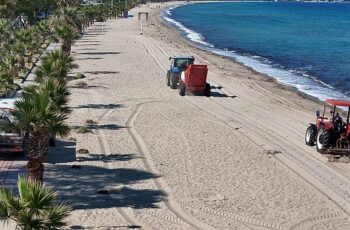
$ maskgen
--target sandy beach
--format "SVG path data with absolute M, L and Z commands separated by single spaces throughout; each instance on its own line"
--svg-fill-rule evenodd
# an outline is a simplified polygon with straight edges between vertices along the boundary
M 51 149 L 44 177 L 45 182 L 57 190 L 61 199 L 73 206 L 74 210 L 69 220 L 69 229 L 240 229 L 350 229 L 350 173 L 348 164 L 330 162 L 313 148 L 305 145 L 304 136 L 308 124 L 314 122 L 316 110 L 322 108 L 321 104 L 308 98 L 292 89 L 239 64 L 197 48 L 180 36 L 179 32 L 163 24 L 158 13 L 168 5 L 148 4 L 131 10 L 132 18 L 111 20 L 104 23 L 96 22 L 72 48 L 72 53 L 79 67 L 74 73 L 84 73 L 85 79 L 71 81 L 70 86 L 72 94 L 70 104 L 73 110 L 68 123 L 72 128 L 71 140 L 60 140 L 57 147 Z M 179 97 L 178 91 L 166 87 L 166 71 L 169 66 L 169 56 L 180 55 L 194 55 L 197 63 L 207 64 L 209 69 L 208 82 L 213 86 L 212 97 L 196 96 Z M 137 17 L 138 12 L 149 12 L 149 21 L 142 20 L 143 34 L 139 33 L 141 21 Z M 92 131 L 87 133 L 77 133 L 80 126 L 87 126 Z M 79 149 L 87 149 L 89 153 L 78 153 Z M 101 190 L 107 190 L 109 194 L 100 194 Z

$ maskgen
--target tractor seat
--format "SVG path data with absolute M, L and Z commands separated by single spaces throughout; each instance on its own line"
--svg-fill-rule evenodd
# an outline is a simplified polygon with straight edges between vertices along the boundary
M 342 133 L 344 132 L 346 128 L 344 127 L 346 127 L 345 124 L 341 119 L 337 119 L 339 120 L 335 120 L 334 123 L 334 128 L 337 132 Z

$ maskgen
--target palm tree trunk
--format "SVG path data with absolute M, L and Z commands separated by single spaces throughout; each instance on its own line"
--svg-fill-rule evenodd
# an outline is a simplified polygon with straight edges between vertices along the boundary
M 28 177 L 32 180 L 38 181 L 42 182 L 43 180 L 44 167 L 43 162 L 47 162 L 48 150 L 48 142 L 49 144 L 48 136 L 48 132 L 45 130 L 47 129 L 43 127 L 36 132 L 32 134 L 29 138 L 28 144 L 29 150 L 29 158 L 27 166 L 28 173 Z
M 64 41 L 62 44 L 62 51 L 66 53 L 66 54 L 70 54 L 71 48 L 71 42 L 67 41 Z
M 36 181 L 43 182 L 43 176 L 44 168 L 43 161 L 42 157 L 38 156 L 36 157 L 30 157 L 28 161 L 27 168 L 28 174 L 28 178 L 33 181 Z

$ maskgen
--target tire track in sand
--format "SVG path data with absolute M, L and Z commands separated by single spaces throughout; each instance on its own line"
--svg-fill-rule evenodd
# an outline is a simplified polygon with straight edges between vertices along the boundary
M 163 201 L 167 208 L 176 216 L 184 221 L 184 222 L 197 229 L 204 229 L 209 230 L 214 228 L 200 221 L 186 213 L 181 207 L 175 200 L 171 192 L 171 190 L 163 179 L 161 177 L 153 179 L 158 189 L 162 191 L 168 195 L 168 199 Z M 141 156 L 147 171 L 154 174 L 159 175 L 159 173 L 154 166 L 151 154 L 148 151 L 147 145 L 144 142 L 142 138 L 138 133 L 134 127 L 134 123 L 137 117 L 141 111 L 144 104 L 153 102 L 145 102 L 137 104 L 135 109 L 127 121 L 126 126 L 129 128 L 127 129 Z
M 293 161 L 283 156 L 283 154 L 279 154 L 277 155 L 273 155 L 273 157 L 286 167 L 290 169 L 307 183 L 313 187 L 326 197 L 342 210 L 343 212 L 330 213 L 323 215 L 311 217 L 296 224 L 292 225 L 292 226 L 296 225 L 298 230 L 302 226 L 308 224 L 322 222 L 326 220 L 334 220 L 342 218 L 347 218 L 349 214 L 348 209 L 348 203 L 344 201 L 341 197 L 328 187 L 321 183 L 321 181 L 317 179 L 313 176 L 307 171 Z M 233 129 L 239 124 L 242 125 L 239 121 L 230 116 L 231 120 L 227 120 L 223 117 L 216 115 L 223 115 L 214 113 L 211 111 L 217 111 L 217 109 L 208 110 L 204 105 L 204 107 L 197 104 L 189 98 L 188 101 L 192 104 L 201 108 L 210 115 L 214 116 L 216 119 L 220 120 L 229 127 Z M 266 130 L 262 134 L 259 129 L 253 129 L 255 131 L 250 133 L 256 133 L 252 136 L 248 136 L 244 133 L 240 132 L 241 135 L 244 136 L 257 146 L 261 146 L 261 143 L 256 141 L 265 134 L 266 136 Z M 229 116 L 228 109 L 219 103 L 214 103 L 226 110 L 227 115 L 225 116 L 227 117 Z M 282 229 L 294 229 L 294 227 L 285 227 Z M 282 146 L 278 145 L 280 149 L 283 149 Z M 303 165 L 300 161 L 299 164 Z M 250 129 L 247 126 L 246 129 Z M 262 227 L 265 225 L 259 225 Z M 272 133 L 269 135 L 273 135 Z
M 145 224 L 138 220 L 133 211 L 131 208 L 117 208 L 117 209 L 120 214 L 125 220 L 131 224 L 132 225 L 128 227 L 135 227 L 140 226 L 144 229 L 151 229 L 147 226 L 146 228 Z M 142 210 L 142 212 L 147 214 L 164 220 L 183 225 L 183 223 L 187 223 L 181 218 L 179 218 L 179 216 L 171 210 L 169 209 L 171 213 L 173 213 L 176 218 L 162 214 L 159 213 L 148 209 L 144 210 Z M 100 130 L 96 129 L 96 132 L 100 147 L 102 153 L 105 154 L 110 154 L 111 152 L 109 145 L 106 139 L 106 137 L 102 130 Z M 108 117 L 108 116 L 115 110 L 111 109 L 104 112 L 99 116 L 98 121 L 102 121 Z M 128 99 L 121 102 L 139 100 L 137 101 L 153 100 L 152 102 L 156 102 L 158 101 L 154 101 L 154 98 L 142 98 L 138 99 Z M 167 194 L 169 194 L 163 190 L 159 189 L 160 190 Z M 110 168 L 112 167 L 108 167 L 108 162 L 106 167 Z M 146 102 L 141 102 L 144 103 L 148 103 Z
M 120 214 L 124 219 L 125 220 L 133 226 L 128 226 L 131 227 L 135 227 L 139 226 L 143 228 L 144 229 L 150 229 L 144 225 L 141 221 L 137 219 L 133 212 L 134 211 L 130 208 L 123 208 L 119 207 L 117 209 Z M 102 130 L 96 129 L 97 136 L 102 154 L 107 156 L 111 154 L 110 146 L 109 145 L 106 139 L 106 137 Z M 103 121 L 103 119 L 107 118 L 113 110 L 111 109 L 112 110 L 107 110 L 99 117 L 99 121 Z M 105 163 L 108 169 L 113 169 L 110 165 L 109 163 Z

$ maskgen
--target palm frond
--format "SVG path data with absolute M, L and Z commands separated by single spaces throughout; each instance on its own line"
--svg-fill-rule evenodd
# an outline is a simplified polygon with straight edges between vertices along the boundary
M 31 181 L 28 179 L 24 177 L 19 177 L 18 184 L 19 191 L 21 199 L 21 201 L 24 205 L 27 208 L 31 209 L 34 214 L 39 215 L 42 210 L 45 210 L 54 205 L 54 202 L 57 197 L 57 193 L 54 192 L 53 188 L 45 186 L 44 186 L 40 183 L 36 181 Z
M 58 229 L 61 227 L 65 226 L 66 224 L 64 221 L 65 218 L 67 218 L 72 210 L 71 207 L 63 204 L 60 204 L 60 205 L 52 207 L 48 212 L 47 214 L 46 221 L 46 227 L 49 229 Z
M 6 202 L 2 201 L 0 201 L 0 221 L 7 223 L 9 220 L 11 216 L 8 209 L 7 204 Z
M 1 188 L 0 191 L 0 201 L 6 203 L 7 209 L 9 214 L 10 213 L 15 213 L 21 210 L 21 205 L 18 199 L 18 198 L 15 197 L 11 190 L 10 190 L 6 188 Z

